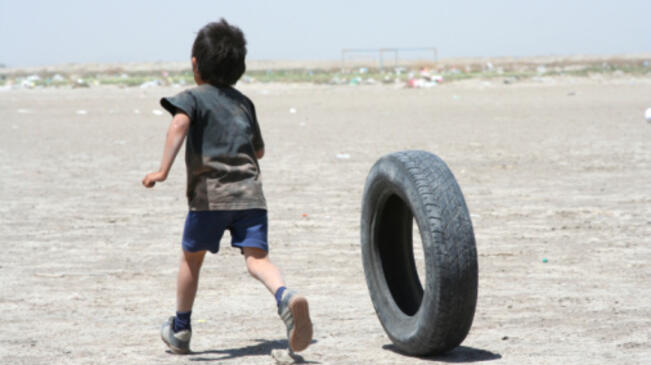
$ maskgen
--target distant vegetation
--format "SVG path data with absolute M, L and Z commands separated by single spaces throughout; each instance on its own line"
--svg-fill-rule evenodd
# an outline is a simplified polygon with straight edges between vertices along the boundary
M 285 69 L 255 70 L 248 71 L 239 82 L 243 83 L 300 83 L 357 85 L 362 84 L 404 84 L 414 80 L 421 79 L 433 82 L 450 82 L 467 79 L 503 79 L 505 83 L 537 77 L 556 77 L 561 76 L 588 77 L 596 74 L 618 76 L 646 77 L 651 76 L 651 68 L 648 61 L 617 59 L 606 61 L 598 61 L 577 63 L 562 61 L 544 64 L 515 62 L 494 64 L 490 62 L 458 64 L 445 63 L 412 65 L 405 67 L 378 68 L 360 67 L 344 69 L 307 69 L 303 68 Z M 172 72 L 150 71 L 127 72 L 118 68 L 100 72 L 86 73 L 82 72 L 70 73 L 39 72 L 30 74 L 18 72 L 0 72 L 0 86 L 20 88 L 51 87 L 90 87 L 102 85 L 116 85 L 122 87 L 148 87 L 174 85 L 181 86 L 194 84 L 193 76 L 190 70 Z M 0 63 L 0 68 L 6 67 Z

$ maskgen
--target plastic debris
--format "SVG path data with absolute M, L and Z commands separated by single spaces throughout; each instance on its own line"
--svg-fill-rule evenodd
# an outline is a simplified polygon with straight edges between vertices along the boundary
M 69 298 L 67 299 L 72 300 L 83 300 L 84 298 L 84 297 L 77 293 L 73 293 L 67 297 Z
M 512 84 L 518 81 L 518 78 L 516 77 L 506 77 L 503 82 L 507 85 Z
M 340 78 L 336 76 L 329 81 L 329 84 L 336 85 L 341 85 L 346 83 L 348 81 L 344 78 Z
M 420 77 L 416 78 L 413 72 L 409 74 L 409 78 L 406 85 L 409 88 L 431 88 L 436 86 L 443 81 L 442 75 L 436 74 L 432 74 L 428 69 L 424 68 L 419 71 Z
M 84 80 L 80 78 L 78 79 L 77 79 L 73 85 L 73 88 L 87 88 L 91 86 Z
M 141 113 L 139 109 L 135 109 L 133 110 L 134 114 L 140 114 Z
M 32 111 L 28 109 L 24 109 L 20 108 L 22 109 L 17 109 L 17 112 L 20 114 L 27 114 L 32 113 Z
M 163 84 L 161 80 L 157 79 L 155 80 L 143 82 L 140 86 L 141 89 L 146 89 L 148 88 L 161 86 Z
M 645 112 L 645 117 L 647 121 L 651 123 L 651 108 L 648 108 Z
M 35 86 L 34 82 L 27 79 L 23 79 L 20 83 L 20 87 L 30 89 L 35 87 Z
M 350 80 L 349 85 L 357 85 L 361 83 L 362 82 L 362 78 L 360 77 L 355 77 Z
M 309 217 L 308 216 L 308 214 L 306 213 L 302 213 L 302 217 L 305 218 Z
M 297 112 L 298 111 L 294 108 L 290 108 L 289 111 L 290 114 L 296 114 Z
M 83 110 L 77 110 L 76 113 L 78 115 L 85 115 L 89 113 L 87 111 L 82 109 Z
M 351 155 L 347 153 L 338 153 L 336 156 L 337 159 L 350 159 L 351 157 Z
M 442 77 L 438 75 L 438 78 L 434 79 L 417 78 L 412 78 L 408 80 L 406 86 L 409 88 L 430 88 L 435 87 L 442 81 Z
M 543 258 L 542 261 L 542 263 L 548 263 L 548 259 L 547 258 Z
M 162 111 L 158 109 L 154 109 L 153 111 L 152 109 L 152 114 L 159 116 L 163 115 L 164 114 L 163 111 Z

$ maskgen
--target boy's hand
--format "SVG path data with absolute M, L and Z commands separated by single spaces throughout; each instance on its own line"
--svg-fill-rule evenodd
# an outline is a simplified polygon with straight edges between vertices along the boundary
M 144 179 L 142 180 L 142 184 L 147 188 L 153 188 L 156 182 L 161 182 L 165 181 L 166 177 L 162 172 L 158 171 L 157 172 L 153 172 L 146 175 Z

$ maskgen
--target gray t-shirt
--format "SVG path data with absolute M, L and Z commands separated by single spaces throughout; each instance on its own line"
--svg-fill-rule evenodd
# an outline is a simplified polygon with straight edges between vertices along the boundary
M 253 103 L 243 94 L 231 87 L 216 87 L 206 83 L 197 87 L 183 91 L 175 96 L 161 99 L 160 104 L 173 115 L 179 111 L 188 115 L 191 121 L 186 142 L 187 192 L 189 207 L 191 211 L 222 210 L 267 209 L 263 192 L 260 168 L 254 152 L 264 147 Z

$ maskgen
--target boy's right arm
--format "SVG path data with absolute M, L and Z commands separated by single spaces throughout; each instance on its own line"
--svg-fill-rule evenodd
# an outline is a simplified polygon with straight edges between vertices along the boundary
M 162 159 L 159 171 L 153 172 L 146 175 L 142 182 L 145 187 L 150 188 L 154 186 L 156 182 L 161 182 L 166 179 L 171 168 L 173 162 L 187 134 L 190 123 L 190 118 L 184 112 L 176 112 L 168 130 Z

